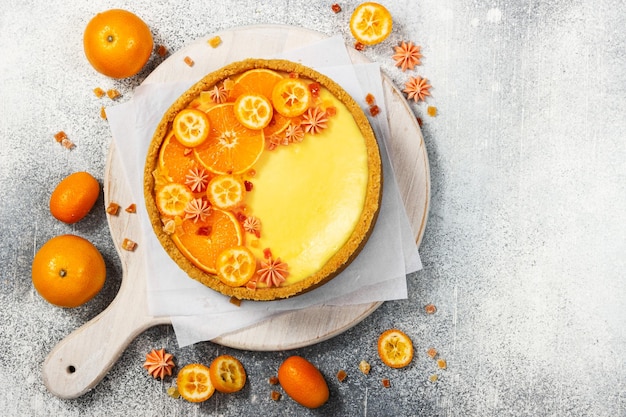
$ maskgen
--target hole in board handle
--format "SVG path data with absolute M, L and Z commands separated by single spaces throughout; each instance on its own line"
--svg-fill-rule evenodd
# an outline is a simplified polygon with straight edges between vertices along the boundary
M 72 374 L 76 372 L 76 368 L 72 365 L 69 365 L 66 369 L 66 370 L 68 374 Z

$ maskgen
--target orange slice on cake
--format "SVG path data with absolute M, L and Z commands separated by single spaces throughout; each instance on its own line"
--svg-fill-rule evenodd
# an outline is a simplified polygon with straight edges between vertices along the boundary
M 174 136 L 173 132 L 170 132 L 164 141 L 159 153 L 159 169 L 161 173 L 166 176 L 168 181 L 184 184 L 187 175 L 191 169 L 198 166 L 194 159 L 188 157 L 189 149 L 181 144 Z
M 170 236 L 176 245 L 195 266 L 211 274 L 216 274 L 216 262 L 218 257 L 224 250 L 241 245 L 243 241 L 243 234 L 240 225 L 233 213 L 213 208 L 205 219 L 190 220 L 192 219 L 183 220 L 178 231 Z
M 229 93 L 229 100 L 236 101 L 242 94 L 250 94 L 261 95 L 271 100 L 273 88 L 280 81 L 285 77 L 275 71 L 261 68 L 262 69 L 252 69 L 245 72 L 236 79 Z M 279 133 L 286 129 L 290 121 L 290 119 L 274 111 L 268 125 L 264 128 L 264 132 L 267 138 L 273 134 Z
M 233 103 L 225 103 L 211 108 L 206 113 L 210 121 L 209 135 L 206 141 L 193 149 L 195 158 L 210 171 L 217 174 L 241 174 L 250 169 L 258 159 L 263 151 L 265 142 L 263 131 L 249 129 L 240 123 L 235 115 Z

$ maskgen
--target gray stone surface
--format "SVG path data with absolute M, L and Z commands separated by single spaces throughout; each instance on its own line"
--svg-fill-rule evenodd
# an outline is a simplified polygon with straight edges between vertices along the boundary
M 87 170 L 102 182 L 110 134 L 107 124 L 97 116 L 102 102 L 90 91 L 95 87 L 120 89 L 124 101 L 161 60 L 154 58 L 140 75 L 119 82 L 94 73 L 82 54 L 82 30 L 91 16 L 109 7 L 122 7 L 138 13 L 151 27 L 156 43 L 175 51 L 196 38 L 225 28 L 258 23 L 283 23 L 341 35 L 351 44 L 347 20 L 357 1 L 339 1 L 344 12 L 333 14 L 330 1 L 186 1 L 40 2 L 30 0 L 5 4 L 0 12 L 0 274 L 0 411 L 5 416 L 316 415 L 377 416 L 626 416 L 626 221 L 626 140 L 626 54 L 626 10 L 622 0 L 462 1 L 409 0 L 383 1 L 396 19 L 393 34 L 387 41 L 365 51 L 401 87 L 409 75 L 393 67 L 391 47 L 401 40 L 412 40 L 423 47 L 424 60 L 416 72 L 432 81 L 432 98 L 411 107 L 421 117 L 431 165 L 432 199 L 426 234 L 420 249 L 425 269 L 408 277 L 410 299 L 386 303 L 362 323 L 331 340 L 291 352 L 244 352 L 206 342 L 179 349 L 170 326 L 153 327 L 135 339 L 99 385 L 77 400 L 61 400 L 48 393 L 41 380 L 41 365 L 48 352 L 69 333 L 105 309 L 120 288 L 121 268 L 110 237 L 101 200 L 85 220 L 68 227 L 50 216 L 47 203 L 53 184 L 72 171 Z M 30 266 L 34 252 L 49 238 L 68 231 L 88 238 L 104 253 L 109 274 L 104 290 L 84 307 L 68 310 L 56 308 L 43 301 L 31 287 Z M 232 353 L 241 359 L 250 377 L 244 391 L 233 395 L 216 395 L 201 406 L 170 398 L 164 392 L 174 381 L 156 382 L 141 367 L 146 351 L 163 346 L 176 355 L 177 363 L 207 362 L 218 353 Z M 284 357 L 296 353 L 316 362 L 329 382 L 332 399 L 321 409 L 309 412 L 285 397 L 276 403 L 270 399 L 268 381 Z M 416 358 L 407 369 L 390 370 L 378 361 L 375 346 L 378 333 L 393 326 L 404 329 L 416 343 Z M 447 359 L 448 368 L 442 372 L 424 353 L 432 345 Z M 64 129 L 77 146 L 69 152 L 51 139 L 56 131 Z M 372 362 L 372 373 L 365 378 L 356 368 L 361 358 Z M 435 315 L 425 315 L 423 305 L 433 302 L 438 309 Z M 344 368 L 350 376 L 340 384 L 333 375 Z M 426 116 L 426 105 L 438 107 L 437 117 Z M 380 379 L 390 378 L 391 388 L 381 388 Z M 440 376 L 436 384 L 427 380 L 434 372 Z

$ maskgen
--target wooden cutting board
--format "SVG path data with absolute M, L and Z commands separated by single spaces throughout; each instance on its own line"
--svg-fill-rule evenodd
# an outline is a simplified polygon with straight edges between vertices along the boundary
M 43 365 L 43 379 L 46 386 L 52 393 L 61 398 L 76 398 L 92 388 L 100 381 L 134 338 L 143 331 L 155 325 L 171 323 L 169 317 L 153 317 L 148 314 L 147 278 L 143 260 L 145 255 L 140 244 L 133 253 L 120 248 L 124 238 L 140 241 L 139 219 L 135 216 L 107 216 L 113 240 L 121 261 L 123 274 L 121 286 L 115 299 L 102 313 L 66 337 L 50 352 Z M 207 68 L 218 68 L 230 62 L 250 57 L 267 57 L 324 39 L 326 35 L 305 29 L 278 25 L 265 25 L 238 28 L 207 36 L 183 48 L 164 61 L 143 83 L 178 81 L 182 70 L 198 79 L 208 72 Z M 285 350 L 309 345 L 328 339 L 354 326 L 373 312 L 382 303 L 372 303 L 363 305 L 314 307 L 286 313 L 247 328 L 218 337 L 212 341 L 225 346 L 248 350 Z M 402 94 L 387 77 L 383 75 L 383 85 L 391 133 L 388 152 L 395 168 L 399 188 L 418 246 L 423 236 L 429 206 L 430 178 L 427 153 L 418 123 Z M 104 179 L 104 193 L 105 207 L 112 200 L 122 205 L 133 202 L 129 187 L 124 178 L 122 165 L 113 144 L 108 155 Z M 353 63 L 368 63 L 368 58 L 349 47 Z M 212 49 L 207 45 L 207 39 L 219 34 L 223 42 L 218 48 Z M 185 56 L 193 57 L 196 62 L 191 69 L 182 61 Z

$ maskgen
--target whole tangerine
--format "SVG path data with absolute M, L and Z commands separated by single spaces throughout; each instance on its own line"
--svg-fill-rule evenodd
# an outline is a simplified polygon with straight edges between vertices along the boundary
M 66 177 L 56 186 L 51 195 L 49 204 L 51 214 L 57 219 L 66 223 L 71 224 L 75 223 L 84 218 L 91 210 L 98 198 L 100 191 L 100 186 L 97 180 L 90 174 L 86 172 L 76 172 Z
M 106 276 L 106 268 L 104 260 L 98 249 L 86 239 L 75 235 L 67 234 L 54 237 L 47 241 L 36 253 L 33 259 L 31 272 L 33 285 L 39 294 L 47 301 L 56 306 L 70 308 L 79 306 L 91 300 L 103 287 Z
M 152 53 L 153 47 L 153 40 L 151 32 L 146 23 L 134 13 L 121 9 L 112 9 L 97 14 L 89 21 L 84 31 L 83 44 L 86 57 L 95 70 L 112 78 L 126 78 L 137 74 L 147 63 Z
M 295 401 L 308 408 L 317 408 L 326 403 L 329 397 L 329 388 L 322 374 L 317 367 L 306 359 L 300 356 L 290 356 L 281 364 L 278 370 L 278 379 L 280 384 L 286 393 Z

